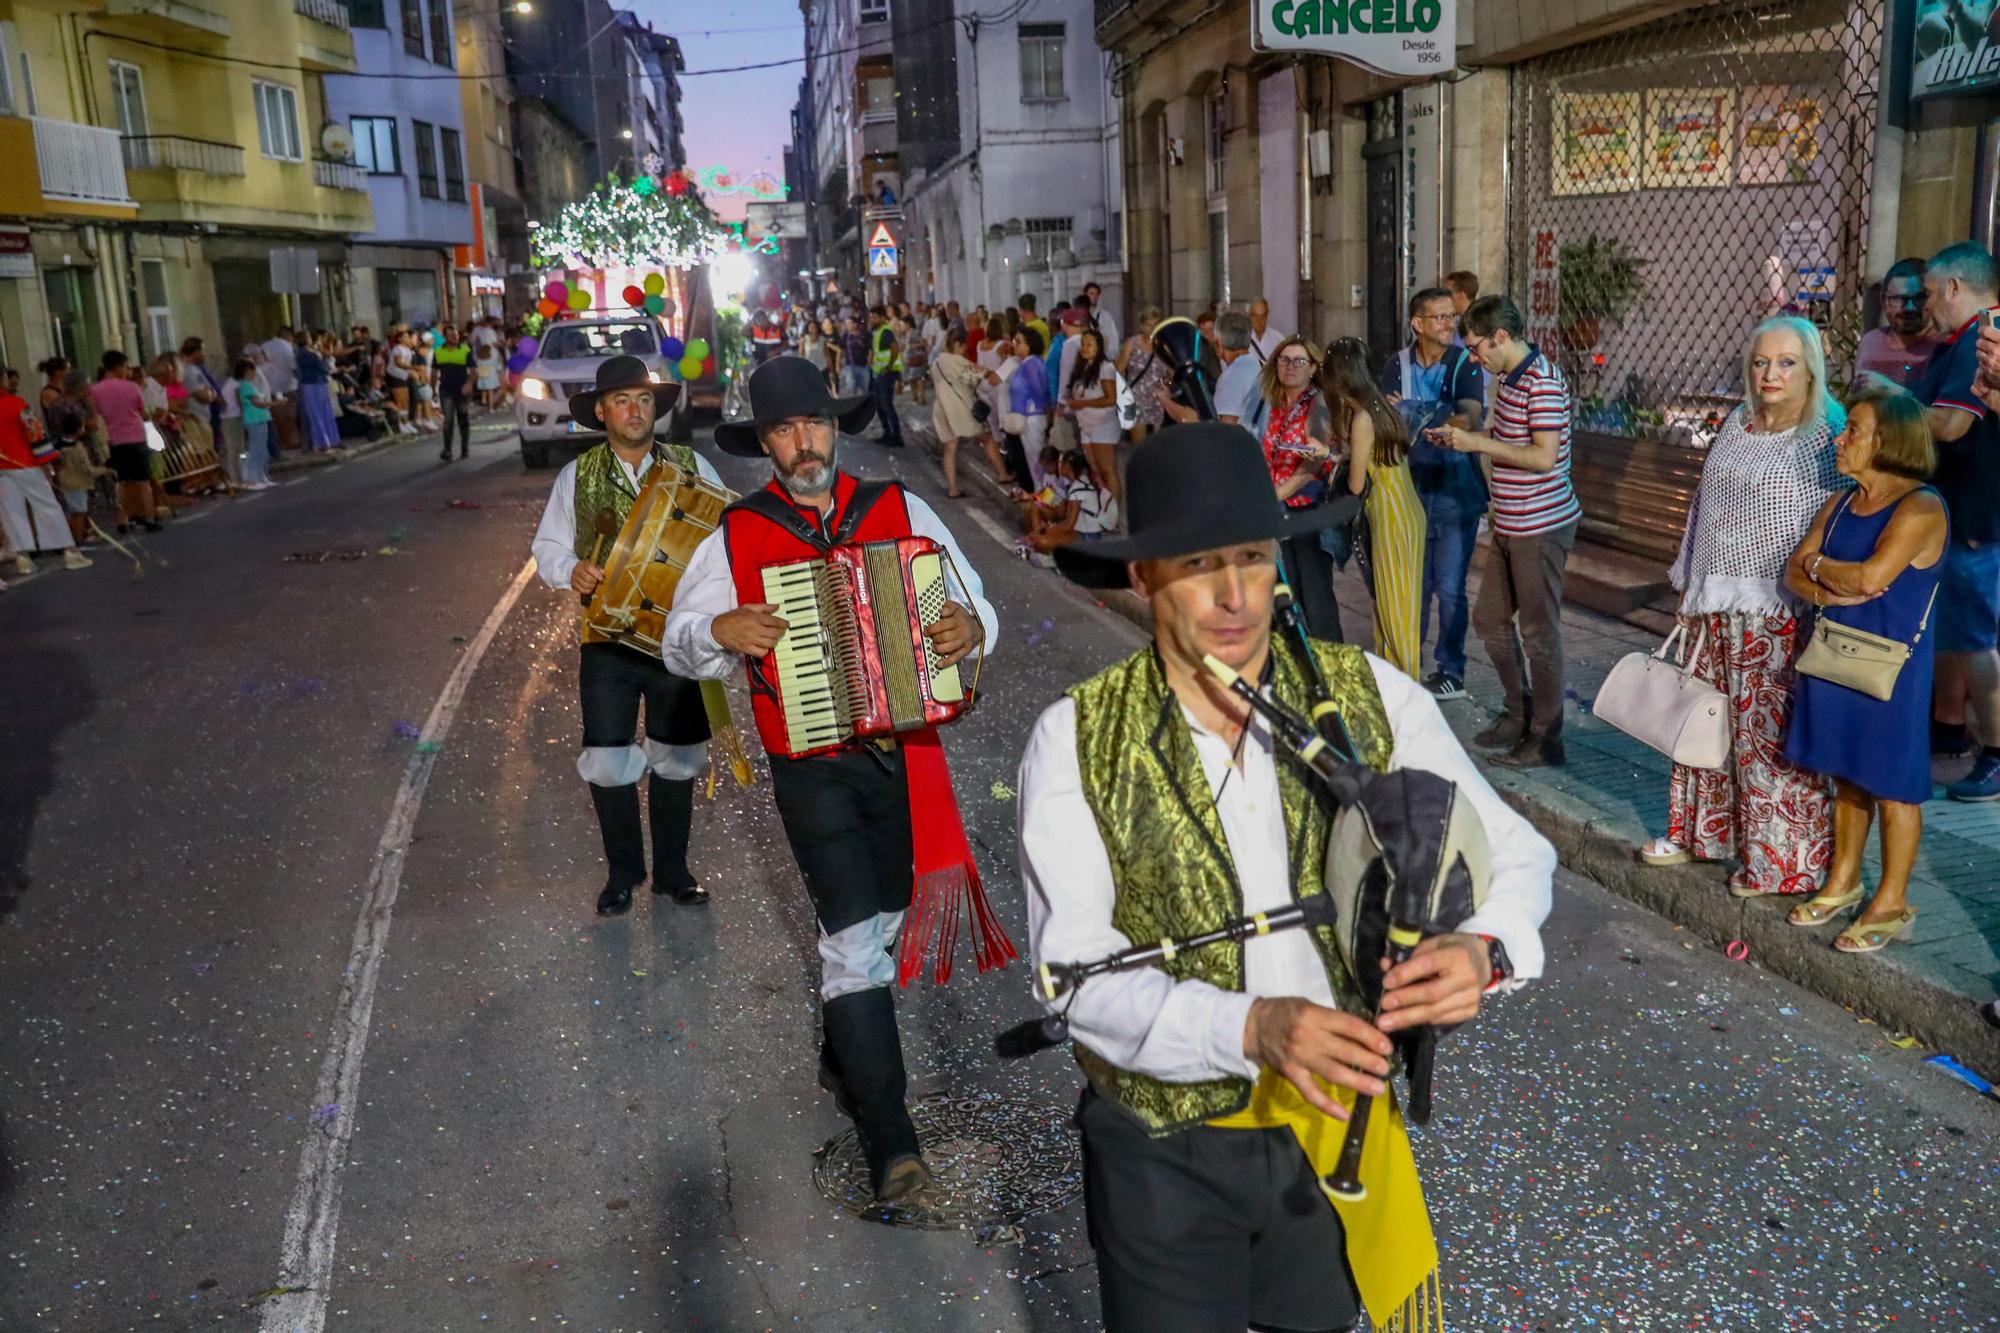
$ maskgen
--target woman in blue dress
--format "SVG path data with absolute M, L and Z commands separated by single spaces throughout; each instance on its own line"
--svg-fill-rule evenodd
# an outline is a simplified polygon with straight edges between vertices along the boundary
M 1928 730 L 1934 649 L 1928 632 L 1948 529 L 1943 500 L 1925 482 L 1936 462 L 1924 409 L 1909 393 L 1879 375 L 1866 375 L 1849 402 L 1848 426 L 1836 442 L 1838 471 L 1856 482 L 1827 501 L 1786 566 L 1787 585 L 1834 623 L 1912 645 L 1913 652 L 1897 674 L 1891 698 L 1883 702 L 1852 688 L 1803 674 L 1798 676 L 1785 755 L 1800 767 L 1830 775 L 1836 783 L 1834 864 L 1821 892 L 1792 910 L 1791 922 L 1815 927 L 1866 896 L 1860 875 L 1870 824 L 1880 811 L 1883 875 L 1873 898 L 1834 942 L 1835 949 L 1854 954 L 1879 950 L 1911 927 L 1917 912 L 1905 899 L 1922 832 L 1921 803 L 1931 795 Z
M 317 452 L 335 448 L 340 441 L 337 417 L 331 397 L 327 359 L 330 354 L 330 340 L 323 335 L 311 339 L 302 332 L 298 337 L 296 354 L 300 407 L 308 429 L 310 447 Z

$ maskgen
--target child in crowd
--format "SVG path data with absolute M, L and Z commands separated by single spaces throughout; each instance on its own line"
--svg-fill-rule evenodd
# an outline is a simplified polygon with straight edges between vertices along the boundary
M 501 406 L 504 389 L 502 382 L 503 362 L 495 343 L 488 341 L 479 343 L 475 356 L 475 388 L 485 409 L 494 410 Z
M 1060 479 L 1062 500 L 1058 510 L 1035 504 L 1030 507 L 1028 545 L 1047 562 L 1046 557 L 1058 548 L 1081 542 L 1095 541 L 1116 528 L 1116 506 L 1107 489 L 1094 476 L 1087 460 L 1080 451 L 1061 452 L 1052 475 Z

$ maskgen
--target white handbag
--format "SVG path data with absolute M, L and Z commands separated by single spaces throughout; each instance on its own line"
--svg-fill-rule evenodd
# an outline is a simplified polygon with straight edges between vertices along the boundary
M 1723 692 L 1692 674 L 1707 634 L 1705 624 L 1683 666 L 1673 660 L 1673 648 L 1684 639 L 1685 629 L 1678 625 L 1655 654 L 1632 652 L 1618 661 L 1598 692 L 1593 707 L 1594 715 L 1685 767 L 1714 770 L 1727 766 L 1731 741 L 1727 700 Z

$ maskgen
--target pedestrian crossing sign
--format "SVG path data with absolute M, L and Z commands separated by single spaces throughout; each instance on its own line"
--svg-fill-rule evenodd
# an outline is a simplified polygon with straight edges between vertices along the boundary
M 871 246 L 869 252 L 869 276 L 893 277 L 899 274 L 898 250 L 892 245 L 887 246 Z

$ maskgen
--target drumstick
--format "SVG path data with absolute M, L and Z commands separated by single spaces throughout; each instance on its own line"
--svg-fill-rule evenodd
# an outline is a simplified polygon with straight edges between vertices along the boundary
M 1367 1198 L 1367 1189 L 1359 1178 L 1360 1163 L 1374 1097 L 1357 1094 L 1335 1169 L 1321 1184 L 1328 1194 L 1344 1202 L 1358 1202 Z M 1422 939 L 1421 929 L 1404 923 L 1391 922 L 1386 954 L 1392 967 L 1406 961 Z
M 590 563 L 597 564 L 601 561 L 602 549 L 607 536 L 616 535 L 616 521 L 610 509 L 600 509 L 597 513 L 594 525 L 597 534 Z M 587 607 L 593 594 L 579 593 L 581 604 Z

